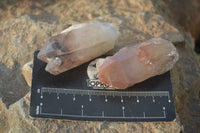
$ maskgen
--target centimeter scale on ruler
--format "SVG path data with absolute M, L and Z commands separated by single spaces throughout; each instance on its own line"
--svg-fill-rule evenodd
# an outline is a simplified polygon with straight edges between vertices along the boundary
M 117 91 L 89 90 L 70 89 L 60 88 L 54 88 L 42 87 L 41 89 L 37 89 L 38 96 L 40 96 L 40 102 L 37 106 L 35 112 L 36 110 L 36 115 L 49 116 L 54 116 L 60 118 L 66 118 L 70 117 L 77 118 L 88 118 L 97 119 L 104 120 L 102 119 L 108 120 L 117 119 L 122 121 L 128 119 L 132 120 L 135 119 L 156 119 L 160 120 L 162 119 L 166 119 L 167 112 L 166 112 L 171 103 L 170 97 L 168 91 L 137 91 L 135 92 Z M 145 109 L 145 107 L 148 103 L 148 105 Z M 54 102 L 55 104 L 51 103 Z
M 157 76 L 151 78 L 135 85 L 125 90 L 105 90 L 105 87 L 103 90 L 93 89 L 93 87 L 99 87 L 97 86 L 89 86 L 94 84 L 88 84 L 90 81 L 87 75 L 87 68 L 90 62 L 89 62 L 63 73 L 56 76 L 52 75 L 45 71 L 46 63 L 43 62 L 37 59 L 37 55 L 39 51 L 34 52 L 34 60 L 32 82 L 31 91 L 30 114 L 32 117 L 43 118 L 63 119 L 74 120 L 83 120 L 106 121 L 142 121 L 146 122 L 163 121 L 172 121 L 176 119 L 175 110 L 173 97 L 172 86 L 170 76 L 170 72 Z

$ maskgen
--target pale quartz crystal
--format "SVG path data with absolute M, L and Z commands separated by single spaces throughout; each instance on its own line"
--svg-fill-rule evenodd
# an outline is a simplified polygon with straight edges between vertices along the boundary
M 99 69 L 98 77 L 101 82 L 106 84 L 117 89 L 125 89 L 137 83 L 145 80 L 153 76 L 158 75 L 159 75 L 168 71 L 172 68 L 174 63 L 178 60 L 179 56 L 177 51 L 173 44 L 171 42 L 161 38 L 154 38 L 139 44 L 134 45 L 130 45 L 121 49 L 113 56 L 107 57 Z
M 91 22 L 89 23 L 85 23 L 72 26 L 67 29 L 63 31 L 59 34 L 50 38 L 50 39 L 47 43 L 38 54 L 38 58 L 48 63 L 45 69 L 47 71 L 54 75 L 56 75 L 68 70 L 69 70 L 80 65 L 97 57 L 105 53 L 114 48 L 115 43 L 119 35 L 119 31 L 118 30 L 114 25 L 110 23 L 100 22 Z

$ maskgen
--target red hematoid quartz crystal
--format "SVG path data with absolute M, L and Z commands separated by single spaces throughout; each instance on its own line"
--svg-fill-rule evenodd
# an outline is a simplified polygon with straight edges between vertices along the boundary
M 168 71 L 172 68 L 174 63 L 178 60 L 179 56 L 177 51 L 173 44 L 171 42 L 161 38 L 154 38 L 139 44 L 134 45 L 130 45 L 121 49 L 113 56 L 107 57 L 102 65 L 100 66 L 99 71 L 98 77 L 100 81 L 108 85 L 117 89 L 125 89 L 137 83 L 145 80 L 153 76 L 162 74 L 163 73 Z

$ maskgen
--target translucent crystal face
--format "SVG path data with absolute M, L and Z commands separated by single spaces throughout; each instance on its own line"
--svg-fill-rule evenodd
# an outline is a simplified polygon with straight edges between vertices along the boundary
M 46 62 L 48 62 L 52 59 L 50 58 L 53 58 L 57 56 L 65 54 L 66 48 L 67 47 L 64 47 L 62 43 L 58 40 L 49 40 L 42 49 L 39 53 L 38 56 L 38 58 Z
M 159 72 L 156 74 L 160 74 L 165 72 L 172 68 L 174 63 L 178 60 L 178 55 L 176 49 L 171 42 L 168 41 L 161 38 L 156 38 L 152 39 L 147 42 L 145 42 L 140 45 L 138 50 L 138 54 L 137 54 L 140 61 L 147 65 L 155 67 L 152 69 L 154 73 Z M 157 69 L 161 68 L 160 69 L 160 70 Z
M 147 41 L 136 45 L 131 45 L 123 48 L 113 56 L 110 57 L 105 60 L 99 71 L 98 77 L 100 81 L 108 85 L 118 89 L 124 89 L 153 76 L 164 73 L 172 68 L 174 63 L 178 60 L 178 54 L 175 47 L 174 47 L 172 43 L 164 39 L 160 38 L 154 38 L 152 39 Z
M 110 23 L 91 22 L 89 23 L 85 23 L 72 26 L 67 29 L 63 31 L 59 34 L 50 38 L 49 40 L 39 53 L 38 58 L 48 63 L 45 70 L 51 73 L 52 74 L 56 75 L 80 65 L 105 53 L 114 48 L 114 45 L 119 35 L 119 31 L 118 30 L 114 25 Z

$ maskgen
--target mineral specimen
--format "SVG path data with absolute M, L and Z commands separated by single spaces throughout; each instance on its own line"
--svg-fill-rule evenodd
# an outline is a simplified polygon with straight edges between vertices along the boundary
M 98 70 L 99 72 L 98 68 L 100 68 L 100 67 L 104 61 L 106 59 L 102 58 L 98 58 L 94 60 L 95 61 L 90 62 L 87 68 L 87 74 L 89 78 L 89 79 L 94 80 L 98 80 Z
M 80 65 L 105 53 L 114 48 L 114 45 L 119 35 L 119 31 L 118 30 L 114 25 L 110 23 L 96 22 L 91 22 L 89 23 L 85 23 L 72 26 L 67 29 L 63 31 L 59 34 L 50 38 L 50 39 L 47 43 L 38 54 L 38 58 L 48 63 L 45 69 L 47 71 L 54 75 L 56 75 L 73 68 Z
M 99 69 L 98 77 L 101 82 L 106 84 L 117 89 L 125 89 L 137 83 L 145 80 L 153 76 L 162 74 L 163 73 L 169 70 L 173 67 L 173 64 L 177 61 L 179 56 L 177 51 L 176 49 L 171 42 L 161 38 L 154 38 L 145 42 L 138 44 L 125 47 L 120 50 L 113 56 L 107 57 Z

